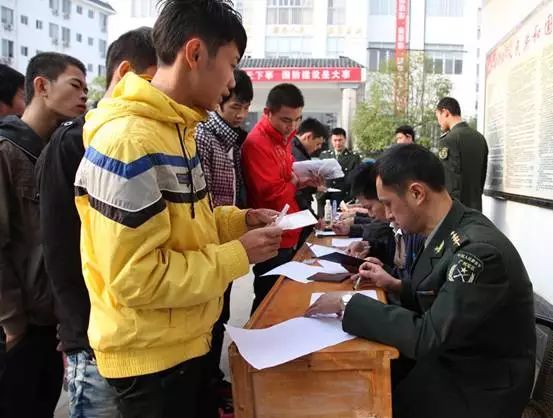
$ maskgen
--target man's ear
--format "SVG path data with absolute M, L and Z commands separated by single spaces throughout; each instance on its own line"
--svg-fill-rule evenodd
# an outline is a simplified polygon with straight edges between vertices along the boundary
M 49 90 L 51 83 L 48 79 L 42 76 L 38 76 L 33 80 L 34 92 L 35 96 L 39 96 L 48 97 Z
M 114 73 L 113 79 L 115 83 L 116 83 L 124 77 L 129 71 L 133 71 L 132 67 L 129 61 L 125 60 L 123 60 L 117 67 Z
M 187 65 L 191 69 L 197 69 L 202 59 L 204 45 L 200 38 L 191 38 L 183 47 L 183 51 L 184 59 Z
M 419 205 L 425 201 L 427 197 L 427 186 L 421 183 L 415 182 L 414 182 L 409 185 L 408 192 L 411 198 Z

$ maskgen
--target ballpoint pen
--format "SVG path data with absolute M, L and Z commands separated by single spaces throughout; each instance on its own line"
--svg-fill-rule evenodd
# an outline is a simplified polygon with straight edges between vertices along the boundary
M 290 207 L 289 204 L 285 204 L 284 208 L 282 210 L 277 216 L 275 220 L 275 225 L 277 225 L 277 227 L 279 223 L 287 213 Z

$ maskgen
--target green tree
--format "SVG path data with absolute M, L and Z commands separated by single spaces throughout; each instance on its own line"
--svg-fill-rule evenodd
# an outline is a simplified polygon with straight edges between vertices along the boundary
M 380 72 L 369 73 L 368 82 L 368 101 L 359 105 L 353 122 L 353 131 L 358 149 L 367 155 L 383 149 L 393 143 L 393 133 L 398 126 L 407 124 L 413 126 L 417 134 L 417 142 L 428 147 L 435 146 L 435 142 L 440 134 L 435 117 L 435 107 L 440 98 L 449 95 L 451 88 L 451 81 L 442 75 L 432 73 L 431 61 L 426 60 L 422 52 L 411 52 L 406 59 L 404 76 L 407 83 L 405 107 L 401 108 L 396 107 L 395 94 L 395 85 L 400 75 L 394 61 L 385 64 Z
M 88 86 L 89 90 L 88 95 L 88 101 L 92 103 L 96 103 L 104 96 L 106 89 L 106 76 L 96 76 L 93 80 Z

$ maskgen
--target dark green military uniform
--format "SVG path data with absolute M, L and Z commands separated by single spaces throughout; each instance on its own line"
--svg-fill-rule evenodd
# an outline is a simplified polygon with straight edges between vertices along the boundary
M 396 387 L 393 394 L 394 418 L 519 418 L 528 400 L 533 383 L 536 341 L 534 319 L 532 287 L 520 256 L 512 244 L 485 216 L 454 201 L 452 208 L 413 265 L 411 281 L 402 281 L 401 306 L 387 305 L 361 295 L 355 295 L 347 305 L 343 320 L 343 329 L 351 334 L 397 347 L 403 356 L 416 360 L 413 369 Z
M 438 155 L 444 166 L 446 177 L 446 186 L 451 196 L 460 200 L 465 206 L 482 211 L 482 195 L 486 178 L 487 168 L 488 148 L 484 137 L 477 131 L 473 129 L 465 122 L 460 122 L 447 133 L 441 137 Z
M 346 148 L 343 152 L 339 154 L 332 150 L 323 151 L 320 155 L 320 159 L 337 159 L 344 173 L 344 177 L 327 181 L 327 187 L 339 189 L 343 192 L 317 194 L 319 216 L 323 216 L 324 206 L 326 199 L 335 200 L 339 203 L 341 200 L 347 201 L 351 200 L 351 174 L 356 167 L 361 163 L 361 158 L 359 154 Z

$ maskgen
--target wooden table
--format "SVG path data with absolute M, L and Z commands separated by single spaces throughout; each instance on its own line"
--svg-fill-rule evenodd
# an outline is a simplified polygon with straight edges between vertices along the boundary
M 252 367 L 242 357 L 234 343 L 229 348 L 229 359 L 233 384 L 234 412 L 237 418 L 392 418 L 390 361 L 399 355 L 396 348 L 357 338 L 274 367 L 261 370 Z M 281 277 L 244 328 L 254 329 L 265 328 L 302 315 L 308 306 L 312 292 L 344 291 L 352 289 L 350 280 L 340 284 L 315 282 L 303 284 Z M 305 244 L 294 259 L 299 261 L 314 257 Z M 330 245 L 330 238 L 314 238 L 309 241 L 323 245 Z M 386 301 L 385 293 L 378 288 L 378 300 Z

